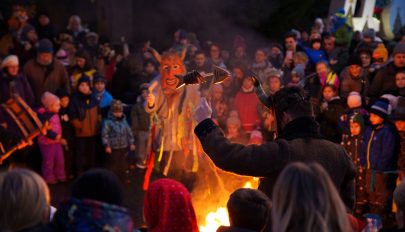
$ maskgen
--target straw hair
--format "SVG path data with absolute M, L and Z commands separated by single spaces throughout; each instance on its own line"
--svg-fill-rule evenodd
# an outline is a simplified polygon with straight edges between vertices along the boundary
M 16 169 L 6 172 L 0 173 L 0 200 L 1 204 L 0 217 L 0 231 L 17 231 L 29 228 L 47 222 L 47 215 L 49 211 L 49 205 L 50 199 L 49 190 L 43 179 L 37 174 L 29 170 L 23 169 Z
M 310 164 L 298 163 L 293 163 L 285 168 L 278 178 L 274 188 L 273 197 L 272 219 L 273 225 L 272 224 L 273 231 L 282 232 L 295 232 L 321 232 L 325 231 L 332 232 L 344 232 L 351 231 L 348 221 L 348 217 L 339 195 L 327 173 L 319 164 L 314 163 Z

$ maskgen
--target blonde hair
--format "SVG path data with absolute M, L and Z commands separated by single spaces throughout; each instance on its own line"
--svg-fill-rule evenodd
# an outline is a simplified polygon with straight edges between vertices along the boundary
M 299 63 L 297 64 L 305 64 L 305 65 L 307 64 L 309 60 L 307 55 L 303 52 L 297 52 L 293 55 L 293 59 Z
M 49 211 L 49 205 L 50 199 L 49 190 L 43 179 L 37 174 L 32 171 L 25 169 L 16 169 L 6 172 L 0 173 L 0 200 L 1 204 L 0 215 L 0 231 L 17 231 L 35 226 L 47 222 L 47 214 Z
M 273 194 L 272 224 L 273 231 L 282 232 L 289 231 L 320 232 L 326 231 L 333 232 L 344 232 L 351 231 L 348 221 L 348 217 L 344 206 L 333 183 L 329 177 L 327 172 L 318 164 L 314 163 L 309 164 L 299 163 L 292 163 L 283 170 L 275 184 Z

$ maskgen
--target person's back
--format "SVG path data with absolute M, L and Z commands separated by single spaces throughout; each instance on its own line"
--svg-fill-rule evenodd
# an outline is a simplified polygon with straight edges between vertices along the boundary
M 305 162 L 314 161 L 320 164 L 327 170 L 347 207 L 352 208 L 354 204 L 354 186 L 355 168 L 353 163 L 342 146 L 328 141 L 322 138 L 319 132 L 319 125 L 312 116 L 312 111 L 308 102 L 304 100 L 300 90 L 297 88 L 285 88 L 276 93 L 274 100 L 278 123 L 281 128 L 279 138 L 274 142 L 269 142 L 259 146 L 253 145 L 246 146 L 239 144 L 231 144 L 224 136 L 222 132 L 208 117 L 207 111 L 208 105 L 200 104 L 196 111 L 196 118 L 199 123 L 195 129 L 195 132 L 199 138 L 204 150 L 219 168 L 239 174 L 262 177 L 259 188 L 271 198 L 271 193 L 276 179 L 284 167 L 289 163 L 295 161 L 300 161 Z

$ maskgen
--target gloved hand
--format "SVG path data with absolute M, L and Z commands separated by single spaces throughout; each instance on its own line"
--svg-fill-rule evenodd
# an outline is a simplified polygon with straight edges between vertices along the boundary
M 194 116 L 197 122 L 199 123 L 204 120 L 208 118 L 211 118 L 212 113 L 212 109 L 211 107 L 208 103 L 206 99 L 207 98 L 202 97 L 200 100 L 200 102 L 195 111 L 195 112 Z

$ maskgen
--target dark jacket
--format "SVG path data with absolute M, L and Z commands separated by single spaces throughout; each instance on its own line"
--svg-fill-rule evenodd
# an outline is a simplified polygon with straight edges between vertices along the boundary
M 363 138 L 363 142 L 361 154 L 361 163 L 366 169 L 370 169 L 378 171 L 391 171 L 396 170 L 396 153 L 398 146 L 398 138 L 394 128 L 390 123 L 384 122 L 383 124 L 376 126 L 367 126 L 364 133 Z
M 57 90 L 62 89 L 70 93 L 70 85 L 67 73 L 65 68 L 62 63 L 56 59 L 48 66 L 44 66 L 38 63 L 36 59 L 32 59 L 25 64 L 24 68 L 24 72 L 32 88 L 35 99 L 35 103 L 39 106 L 41 102 L 41 97 L 44 92 L 48 91 L 55 94 Z
M 328 104 L 327 108 L 321 112 L 317 118 L 317 122 L 318 121 L 320 125 L 320 130 L 323 137 L 331 141 L 336 143 L 340 143 L 341 141 L 342 132 L 340 128 L 339 127 L 339 119 L 341 115 L 345 112 L 345 108 L 344 104 L 340 98 L 338 97 L 333 98 Z
M 100 133 L 100 128 L 101 118 L 99 106 L 99 103 L 96 98 L 93 94 L 87 96 L 79 93 L 76 93 L 72 98 L 69 108 L 69 113 L 70 119 L 72 124 L 75 129 L 75 133 L 76 137 L 91 137 L 96 135 Z
M 339 77 L 340 77 L 341 82 L 340 89 L 340 95 L 341 97 L 346 99 L 348 96 L 350 92 L 354 91 L 360 93 L 360 94 L 363 98 L 367 95 L 368 91 L 369 85 L 367 74 L 367 70 L 363 69 L 358 77 L 353 77 L 350 73 L 348 69 L 348 67 L 346 67 L 341 73 Z
M 72 199 L 61 203 L 53 219 L 52 226 L 55 231 L 85 231 L 89 232 L 104 231 L 124 231 L 128 232 L 133 231 L 133 222 L 128 211 L 124 208 L 117 206 L 93 200 L 85 199 L 81 200 L 72 198 Z
M 385 66 L 379 70 L 374 78 L 372 83 L 369 89 L 369 95 L 372 100 L 376 99 L 382 95 L 387 91 L 395 91 L 397 88 L 395 82 L 395 75 L 397 72 L 405 70 L 405 68 L 399 68 L 394 65 L 392 61 Z
M 149 113 L 146 112 L 144 106 L 144 102 L 139 102 L 133 106 L 131 112 L 131 125 L 132 131 L 134 135 L 135 136 L 138 131 L 148 131 L 149 129 L 150 121 L 150 117 Z
M 271 198 L 273 187 L 277 178 L 285 166 L 295 161 L 308 162 L 317 162 L 323 166 L 330 175 L 341 196 L 343 201 L 348 208 L 352 209 L 354 204 L 354 186 L 355 168 L 353 163 L 342 146 L 338 145 L 326 140 L 322 139 L 319 132 L 319 126 L 312 117 L 302 117 L 288 123 L 284 128 L 280 137 L 274 142 L 269 142 L 259 146 L 255 145 L 246 146 L 239 144 L 231 144 L 225 137 L 223 133 L 214 123 L 210 118 L 203 121 L 195 128 L 195 132 L 201 142 L 204 150 L 218 167 L 224 170 L 244 175 L 263 177 L 260 182 L 259 189 Z

